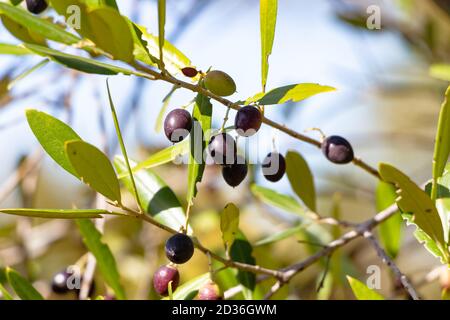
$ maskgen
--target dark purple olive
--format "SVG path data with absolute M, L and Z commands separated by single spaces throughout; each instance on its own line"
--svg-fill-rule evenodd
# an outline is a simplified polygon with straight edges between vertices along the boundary
M 323 153 L 328 160 L 334 163 L 339 164 L 346 164 L 354 160 L 354 154 L 353 149 L 351 145 L 345 138 L 338 136 L 329 136 L 322 142 L 321 147 Z
M 221 291 L 218 285 L 214 282 L 210 281 L 200 288 L 198 292 L 198 299 L 201 300 L 223 300 L 223 295 L 222 297 Z
M 197 76 L 198 72 L 195 68 L 191 67 L 184 67 L 186 68 L 182 68 L 181 70 L 184 76 L 192 78 L 196 76 Z
M 272 182 L 276 182 L 280 180 L 284 176 L 286 169 L 286 164 L 285 159 L 282 155 L 277 152 L 270 152 L 263 161 L 262 170 L 264 177 L 268 180 Z
M 43 12 L 48 6 L 48 4 L 46 0 L 26 0 L 26 4 L 28 11 L 34 14 L 39 14 Z
M 169 287 L 169 283 L 172 282 L 171 285 L 172 291 L 175 291 L 178 286 L 179 282 L 179 272 L 175 266 L 168 265 L 164 265 L 157 269 L 153 276 L 153 285 L 155 290 L 159 295 L 163 296 L 167 296 L 169 293 L 168 289 Z
M 63 294 L 71 292 L 75 293 L 76 295 L 80 295 L 79 294 L 83 280 L 81 276 L 74 273 L 68 272 L 66 269 L 54 275 L 51 286 L 53 292 L 57 294 Z M 95 282 L 92 282 L 89 291 L 88 296 L 92 296 L 94 294 L 96 286 L 95 287 Z M 75 279 L 78 275 L 79 279 Z
M 183 109 L 173 109 L 166 117 L 164 123 L 164 130 L 167 137 L 171 142 L 179 142 L 183 140 L 190 132 L 192 128 L 192 118 L 189 112 Z
M 168 259 L 172 262 L 177 264 L 181 264 L 187 262 L 192 256 L 194 252 L 194 245 L 190 237 L 182 233 L 178 233 L 169 238 L 166 243 L 165 248 L 165 252 Z
M 238 186 L 245 178 L 247 174 L 248 170 L 248 168 L 244 158 L 240 156 L 237 156 L 236 159 L 235 163 L 228 165 L 223 166 L 222 171 L 222 175 L 225 181 L 229 186 L 234 187 Z
M 241 136 L 248 137 L 253 135 L 260 129 L 262 122 L 262 115 L 258 108 L 251 106 L 245 106 L 240 109 L 237 113 L 235 119 L 235 128 L 237 133 Z
M 210 141 L 208 146 L 208 150 L 215 163 L 221 165 L 230 164 L 234 163 L 236 158 L 237 148 L 236 143 L 233 137 L 225 133 L 221 133 L 212 137 Z

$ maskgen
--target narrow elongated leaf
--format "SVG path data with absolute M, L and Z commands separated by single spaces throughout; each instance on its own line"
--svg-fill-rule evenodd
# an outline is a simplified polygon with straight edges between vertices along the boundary
M 164 120 L 163 119 L 170 102 L 170 100 L 173 94 L 177 89 L 178 87 L 175 85 L 174 85 L 168 94 L 164 97 L 162 106 L 155 122 L 155 132 L 159 133 L 160 132 L 161 132 Z
M 30 29 L 26 28 L 21 24 L 10 18 L 6 15 L 0 13 L 0 18 L 3 25 L 8 31 L 9 33 L 19 40 L 26 43 L 32 43 L 39 44 L 45 46 L 46 44 L 46 39 L 39 34 Z
M 198 93 L 193 112 L 193 118 L 194 122 L 190 137 L 190 157 L 188 169 L 188 179 L 187 202 L 191 204 L 197 193 L 197 183 L 200 183 L 202 179 L 205 166 L 205 162 L 203 158 L 203 152 L 209 141 L 209 137 L 205 137 L 205 132 L 208 132 L 211 128 L 212 107 L 210 99 Z
M 134 59 L 133 51 L 134 47 L 133 40 L 127 21 L 115 9 L 108 7 L 100 7 L 102 8 L 87 11 L 87 18 L 89 26 L 88 38 L 94 42 L 98 47 L 111 54 L 114 59 L 130 62 Z
M 436 207 L 438 211 L 441 221 L 444 234 L 445 242 L 448 243 L 449 241 L 449 237 L 450 225 L 449 227 L 450 219 L 450 198 L 442 198 L 436 200 Z
M 300 198 L 305 204 L 309 208 L 313 211 L 317 210 L 316 209 L 316 194 L 314 182 L 313 178 L 312 173 L 306 161 L 298 152 L 294 151 L 288 151 L 286 158 L 286 173 L 290 183 L 293 190 Z
M 11 295 L 1 283 L 0 284 L 0 292 L 2 296 L 3 299 L 8 301 L 13 300 L 13 297 Z
M 140 73 L 135 71 L 100 62 L 95 60 L 74 55 L 68 54 L 44 47 L 30 44 L 25 44 L 26 48 L 40 55 L 49 57 L 54 61 L 72 69 L 88 73 L 94 74 L 111 75 L 115 75 L 121 73 L 125 75 L 141 75 Z
M 169 147 L 155 153 L 145 160 L 141 162 L 132 169 L 133 172 L 136 172 L 145 169 L 156 167 L 170 162 L 175 160 L 178 156 L 187 154 L 190 149 L 190 142 L 188 138 L 182 141 Z M 121 178 L 124 176 L 120 176 Z
M 63 122 L 43 112 L 31 109 L 26 111 L 26 115 L 28 123 L 35 136 L 41 145 L 50 157 L 64 169 L 73 175 L 79 177 L 68 158 L 65 151 L 65 142 L 73 140 L 82 140 L 73 129 Z
M 251 187 L 251 192 L 260 200 L 265 203 L 279 208 L 289 213 L 292 213 L 304 217 L 306 214 L 306 209 L 300 205 L 300 203 L 294 198 L 288 195 L 282 194 L 274 190 L 253 184 Z
M 337 90 L 333 87 L 310 83 L 303 83 L 301 84 L 297 84 L 289 85 L 277 88 L 272 90 L 265 94 L 258 94 L 251 98 L 247 99 L 248 102 L 257 102 L 262 105 L 282 104 L 292 100 L 293 102 L 297 102 L 318 94 Z M 258 99 L 255 101 L 250 101 L 254 99 Z
M 260 24 L 261 46 L 261 61 L 262 87 L 264 92 L 265 90 L 269 66 L 269 57 L 272 52 L 272 49 L 274 40 L 275 30 L 277 16 L 277 12 L 278 0 L 260 0 Z
M 13 215 L 29 217 L 45 218 L 52 219 L 69 219 L 92 218 L 102 218 L 101 214 L 114 214 L 111 212 L 106 210 L 94 209 L 0 209 L 0 213 L 3 213 Z
M 396 257 L 399 251 L 400 247 L 402 231 L 402 218 L 399 211 L 391 217 L 382 223 L 378 228 L 381 242 L 386 251 L 392 258 Z M 376 191 L 376 206 L 377 212 L 384 210 L 391 205 L 395 203 L 397 196 L 395 187 L 391 184 L 381 181 L 378 184 Z
M 384 300 L 384 297 L 375 291 L 366 286 L 365 284 L 358 280 L 349 276 L 347 276 L 348 281 L 355 296 L 358 300 Z
M 68 141 L 65 145 L 67 155 L 71 164 L 82 181 L 88 185 L 94 190 L 100 193 L 111 200 L 120 203 L 121 201 L 120 185 L 113 167 L 106 155 L 94 146 L 83 141 Z
M 54 24 L 47 20 L 33 15 L 19 7 L 15 7 L 11 5 L 4 3 L 0 3 L 0 13 L 7 15 L 11 19 L 47 39 L 66 44 L 74 44 L 81 40 L 80 38 L 66 31 L 58 25 Z
M 163 48 L 164 63 L 167 71 L 172 74 L 178 74 L 182 68 L 186 67 L 191 65 L 191 61 L 179 50 L 176 47 L 166 40 L 165 40 Z M 159 41 L 158 37 L 148 33 L 144 27 L 138 25 L 134 25 L 139 29 L 141 33 L 142 40 L 144 40 L 147 46 L 147 49 L 151 57 L 159 57 Z M 157 61 L 153 61 L 153 65 L 157 65 Z
M 221 228 L 223 243 L 227 251 L 231 247 L 239 230 L 239 209 L 232 203 L 228 203 L 223 210 L 221 214 L 220 228 Z
M 295 226 L 276 233 L 272 234 L 267 237 L 260 240 L 255 243 L 255 246 L 260 246 L 269 244 L 283 240 L 288 238 L 298 233 L 306 227 L 302 224 L 300 224 Z
M 179 230 L 185 225 L 185 215 L 180 203 L 173 191 L 164 183 L 160 177 L 150 170 L 142 170 L 134 174 L 136 185 L 139 195 L 139 199 L 143 208 L 147 210 L 145 211 L 159 222 L 175 230 Z M 127 167 L 123 157 L 115 157 L 114 164 L 120 176 L 127 172 Z M 130 178 L 127 176 L 122 180 L 129 191 L 133 192 L 132 186 Z M 130 160 L 130 164 L 132 167 L 136 165 L 136 163 Z M 192 230 L 189 226 L 188 233 L 192 235 Z
M 192 297 L 196 297 L 195 296 L 200 288 L 204 285 L 210 281 L 210 273 L 205 273 L 185 283 L 177 288 L 173 294 L 173 300 L 192 300 Z M 167 297 L 162 300 L 168 300 L 169 298 Z
M 161 62 L 162 66 L 164 66 L 164 61 L 163 50 L 165 42 L 165 31 L 166 9 L 166 1 L 164 0 L 158 0 L 158 33 L 159 55 L 159 59 Z
M 433 182 L 433 186 L 431 194 L 431 198 L 435 201 L 437 194 L 437 179 L 442 176 L 445 167 L 449 157 L 450 151 L 450 85 L 447 90 L 445 95 L 445 99 L 441 107 L 439 118 L 438 127 L 435 140 L 435 146 L 433 160 L 433 168 L 432 172 Z
M 105 281 L 113 290 L 118 299 L 126 299 L 124 290 L 121 284 L 116 262 L 112 253 L 108 246 L 102 242 L 101 234 L 90 220 L 85 219 L 81 219 L 76 221 L 83 240 L 83 241 L 90 252 L 95 256 L 98 267 Z
M 441 222 L 440 217 L 434 204 L 430 197 L 405 175 L 397 169 L 390 165 L 382 163 L 379 166 L 379 171 L 383 180 L 395 184 L 398 190 L 398 196 L 397 203 L 402 212 L 414 214 L 413 215 L 412 221 L 432 239 L 444 252 L 445 243 L 442 225 Z
M 4 43 L 0 43 L 0 54 L 9 55 L 26 55 L 31 54 L 31 51 L 21 46 L 17 45 L 10 44 Z
M 18 296 L 23 300 L 45 300 L 40 293 L 24 278 L 16 271 L 10 268 L 6 268 L 6 274 L 8 282 Z
M 253 249 L 251 245 L 248 241 L 245 236 L 242 232 L 238 232 L 232 246 L 231 245 L 230 254 L 231 258 L 233 261 L 245 263 L 255 265 L 256 261 L 252 255 Z M 243 287 L 243 294 L 247 300 L 252 299 L 252 292 L 254 291 L 256 284 L 256 278 L 255 274 L 247 271 L 237 270 L 237 278 L 240 283 Z
M 450 81 L 450 64 L 435 64 L 431 66 L 430 71 L 430 75 L 435 78 L 446 81 Z
M 11 90 L 18 82 L 26 77 L 35 71 L 46 65 L 49 61 L 48 59 L 45 59 L 43 60 L 32 67 L 26 70 L 13 79 L 8 85 L 8 90 Z

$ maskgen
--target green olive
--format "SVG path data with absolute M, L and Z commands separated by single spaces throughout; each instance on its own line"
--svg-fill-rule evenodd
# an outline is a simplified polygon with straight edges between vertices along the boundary
M 204 79 L 204 83 L 207 89 L 213 93 L 220 96 L 228 96 L 233 94 L 236 90 L 236 85 L 233 79 L 229 75 L 224 72 L 216 70 L 208 72 Z

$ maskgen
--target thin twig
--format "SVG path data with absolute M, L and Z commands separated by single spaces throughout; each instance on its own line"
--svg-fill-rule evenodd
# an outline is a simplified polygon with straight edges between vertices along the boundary
M 416 300 L 420 300 L 419 296 L 411 283 L 406 276 L 402 273 L 398 267 L 394 262 L 386 253 L 377 240 L 370 231 L 364 231 L 364 237 L 369 240 L 375 249 L 378 255 L 382 260 L 394 273 L 396 277 L 402 285 L 406 292 L 410 295 L 412 299 Z

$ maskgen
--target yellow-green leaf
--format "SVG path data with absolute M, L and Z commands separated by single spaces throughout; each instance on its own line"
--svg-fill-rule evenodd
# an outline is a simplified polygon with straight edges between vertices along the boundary
M 305 205 L 313 211 L 317 210 L 316 209 L 316 194 L 314 182 L 312 173 L 306 161 L 298 152 L 294 151 L 288 151 L 286 158 L 286 173 L 292 188 L 295 192 L 305 204 Z
M 303 100 L 320 93 L 335 91 L 336 89 L 332 87 L 311 83 L 303 83 L 301 84 L 297 84 L 289 85 L 277 88 L 270 91 L 257 100 L 258 104 L 265 105 L 282 104 L 290 101 L 297 102 Z M 253 97 L 260 97 L 260 94 L 258 94 Z
M 105 281 L 113 290 L 118 299 L 126 299 L 124 290 L 120 282 L 120 278 L 115 259 L 108 245 L 102 242 L 102 235 L 91 221 L 86 219 L 81 219 L 76 221 L 83 240 L 83 241 L 88 249 L 95 257 L 99 268 Z
M 438 127 L 435 140 L 435 146 L 433 158 L 433 168 L 432 172 L 433 182 L 431 194 L 431 198 L 435 201 L 437 194 L 437 179 L 442 176 L 443 173 L 450 154 L 450 85 L 447 89 L 445 96 L 445 99 L 441 107 L 439 118 Z
M 450 64 L 435 64 L 431 66 L 430 71 L 430 75 L 435 78 L 446 81 L 450 81 Z
M 349 276 L 347 276 L 348 281 L 355 296 L 358 300 L 385 300 L 384 297 L 375 291 L 366 286 L 365 284 L 358 280 Z
M 30 109 L 26 111 L 26 115 L 29 126 L 41 145 L 50 157 L 64 169 L 78 178 L 78 176 L 69 160 L 65 151 L 65 142 L 72 140 L 82 140 L 73 129 L 63 122 L 43 112 L 36 110 Z
M 66 152 L 70 162 L 73 167 L 82 181 L 88 185 L 94 190 L 104 195 L 104 196 L 112 201 L 121 202 L 121 198 L 119 182 L 111 163 L 105 154 L 94 146 L 83 141 L 68 141 L 65 145 Z
M 102 218 L 101 214 L 114 214 L 111 212 L 106 210 L 96 209 L 27 209 L 29 208 L 24 209 L 20 208 L 21 209 L 0 209 L 0 213 L 3 213 L 13 215 L 29 217 L 45 218 L 50 219 L 69 219 L 92 218 Z
M 21 46 L 17 45 L 10 44 L 6 43 L 0 43 L 0 54 L 9 55 L 26 55 L 31 54 L 31 51 Z
M 159 55 L 159 59 L 163 67 L 164 65 L 164 61 L 163 50 L 165 42 L 165 31 L 166 9 L 166 1 L 164 0 L 158 0 L 158 33 Z
M 402 212 L 413 214 L 412 221 L 422 230 L 445 252 L 445 240 L 440 217 L 434 204 L 430 197 L 407 176 L 393 166 L 384 163 L 380 163 L 379 168 L 380 175 L 384 181 L 395 184 L 398 194 L 397 203 Z
M 392 258 L 396 257 L 400 248 L 402 229 L 402 218 L 400 213 L 398 210 L 395 214 L 381 224 L 378 229 L 381 242 L 386 251 Z M 377 212 L 384 210 L 396 202 L 397 195 L 395 187 L 391 184 L 383 181 L 379 181 L 376 191 L 376 206 Z
M 220 228 L 221 228 L 223 242 L 227 250 L 230 248 L 234 241 L 237 233 L 239 229 L 239 209 L 232 203 L 228 203 L 223 210 L 221 214 Z
M 192 279 L 177 288 L 173 294 L 173 300 L 191 300 L 192 297 L 196 295 L 199 289 L 209 281 L 211 280 L 210 276 L 211 276 L 209 272 L 208 272 Z M 167 297 L 162 300 L 167 300 L 170 298 L 168 297 Z
M 16 271 L 8 267 L 6 270 L 6 276 L 9 284 L 14 290 L 17 295 L 23 300 L 45 300 L 40 293 L 24 278 Z
M 32 30 L 26 27 L 5 15 L 0 13 L 0 17 L 4 27 L 16 38 L 24 42 L 29 43 L 34 43 L 42 45 L 46 45 L 46 39 Z
M 260 0 L 260 25 L 261 47 L 261 63 L 262 85 L 263 91 L 265 91 L 269 66 L 269 57 L 272 52 L 272 49 L 274 40 L 275 30 L 277 16 L 277 12 L 278 0 Z

